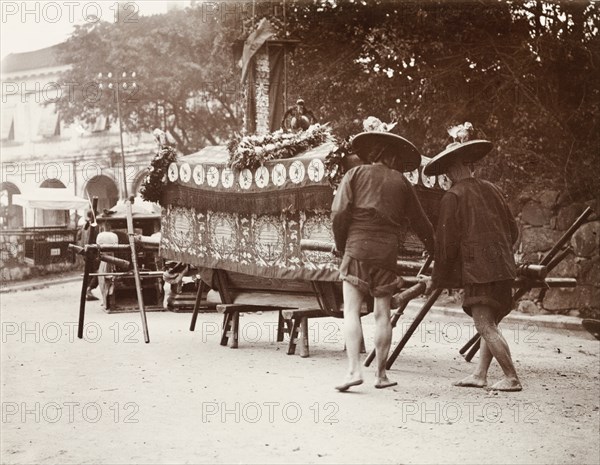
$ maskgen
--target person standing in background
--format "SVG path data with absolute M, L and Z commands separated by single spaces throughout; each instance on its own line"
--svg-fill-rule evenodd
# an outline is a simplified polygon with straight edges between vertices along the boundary
M 97 227 L 91 227 L 95 222 L 95 217 L 92 210 L 88 210 L 85 217 L 84 217 L 79 221 L 80 231 L 79 237 L 80 239 L 80 245 L 83 247 L 88 244 L 95 244 L 98 233 L 97 231 Z M 86 300 L 91 301 L 100 300 L 92 293 L 93 289 L 97 288 L 99 283 L 97 277 L 95 276 L 90 278 L 86 292 Z M 97 272 L 100 262 L 94 263 L 91 270 L 93 273 Z

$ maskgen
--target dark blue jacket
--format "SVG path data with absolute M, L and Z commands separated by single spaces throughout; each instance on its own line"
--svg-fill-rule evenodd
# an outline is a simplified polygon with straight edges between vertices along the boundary
M 372 259 L 384 261 L 395 271 L 398 249 L 398 245 L 403 243 L 409 227 L 419 237 L 428 251 L 432 252 L 434 247 L 434 233 L 433 228 L 422 207 L 411 184 L 402 174 L 381 164 L 355 166 L 346 173 L 339 186 L 332 205 L 332 228 L 337 249 L 356 259 Z
M 491 282 L 514 279 L 516 275 L 516 268 L 512 248 L 518 237 L 518 228 L 500 189 L 490 182 L 473 178 L 466 178 L 458 182 L 442 197 L 436 234 L 435 260 L 432 278 L 434 287 L 451 288 L 460 288 L 466 284 Z

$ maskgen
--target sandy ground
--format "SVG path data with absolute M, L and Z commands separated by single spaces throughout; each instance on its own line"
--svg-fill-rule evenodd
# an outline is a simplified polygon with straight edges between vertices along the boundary
M 457 352 L 474 331 L 468 318 L 431 314 L 416 332 L 389 374 L 400 385 L 383 391 L 372 388 L 373 367 L 366 369 L 367 383 L 350 393 L 340 394 L 332 388 L 343 378 L 346 365 L 339 319 L 323 319 L 310 322 L 311 358 L 285 355 L 287 343 L 275 343 L 274 314 L 246 315 L 241 320 L 240 348 L 235 350 L 218 345 L 221 317 L 216 314 L 200 314 L 196 333 L 188 332 L 190 314 L 148 313 L 151 343 L 144 345 L 138 313 L 105 314 L 96 301 L 88 306 L 85 340 L 76 339 L 78 283 L 70 283 L 39 290 L 1 295 L 2 345 L 2 463 L 14 464 L 296 463 L 513 463 L 526 464 L 599 463 L 599 343 L 585 332 L 547 329 L 524 325 L 504 327 L 525 391 L 495 394 L 484 390 L 452 387 L 451 382 L 467 374 L 472 368 Z M 372 347 L 373 318 L 369 315 L 363 321 L 368 349 Z M 395 333 L 395 341 L 410 321 L 416 309 L 408 309 Z M 496 364 L 489 375 L 492 381 L 501 375 Z

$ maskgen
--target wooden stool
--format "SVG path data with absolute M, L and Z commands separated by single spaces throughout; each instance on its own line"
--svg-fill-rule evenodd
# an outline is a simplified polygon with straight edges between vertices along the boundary
M 290 336 L 287 354 L 291 355 L 295 354 L 298 338 L 300 335 L 301 347 L 300 357 L 305 358 L 309 357 L 308 328 L 308 318 L 315 318 L 332 317 L 322 309 L 313 308 L 311 309 L 296 309 L 284 310 L 280 312 L 286 321 L 291 321 L 291 329 L 289 331 Z M 365 346 L 364 337 L 361 338 L 361 349 L 360 353 L 366 353 Z M 290 326 L 288 323 L 288 329 Z
M 300 356 L 304 358 L 309 357 L 308 330 L 308 318 L 319 318 L 331 316 L 321 309 L 292 309 L 290 310 L 283 310 L 281 313 L 284 319 L 291 322 L 291 328 L 289 336 L 288 355 L 293 355 L 295 352 L 299 333 L 300 333 L 301 343 L 301 351 Z

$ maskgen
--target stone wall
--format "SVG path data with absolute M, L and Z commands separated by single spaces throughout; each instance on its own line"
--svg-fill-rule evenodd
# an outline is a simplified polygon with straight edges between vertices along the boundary
M 76 271 L 82 271 L 83 266 L 78 263 L 57 263 L 40 266 L 18 265 L 7 266 L 0 269 L 0 284 L 4 283 L 13 282 L 44 276 L 54 277 L 58 274 Z
M 566 193 L 562 193 L 556 190 L 546 190 L 539 192 L 523 192 L 511 205 L 519 223 L 521 232 L 517 259 L 524 262 L 537 263 L 588 206 L 592 208 L 593 212 L 573 236 L 569 244 L 572 251 L 556 268 L 549 273 L 549 277 L 569 277 L 576 278 L 578 283 L 576 288 L 566 289 L 549 289 L 541 299 L 539 290 L 528 293 L 518 304 L 518 310 L 527 313 L 557 313 L 585 317 L 593 317 L 600 318 L 600 259 L 599 252 L 600 230 L 600 202 L 598 198 L 583 202 L 573 202 Z

